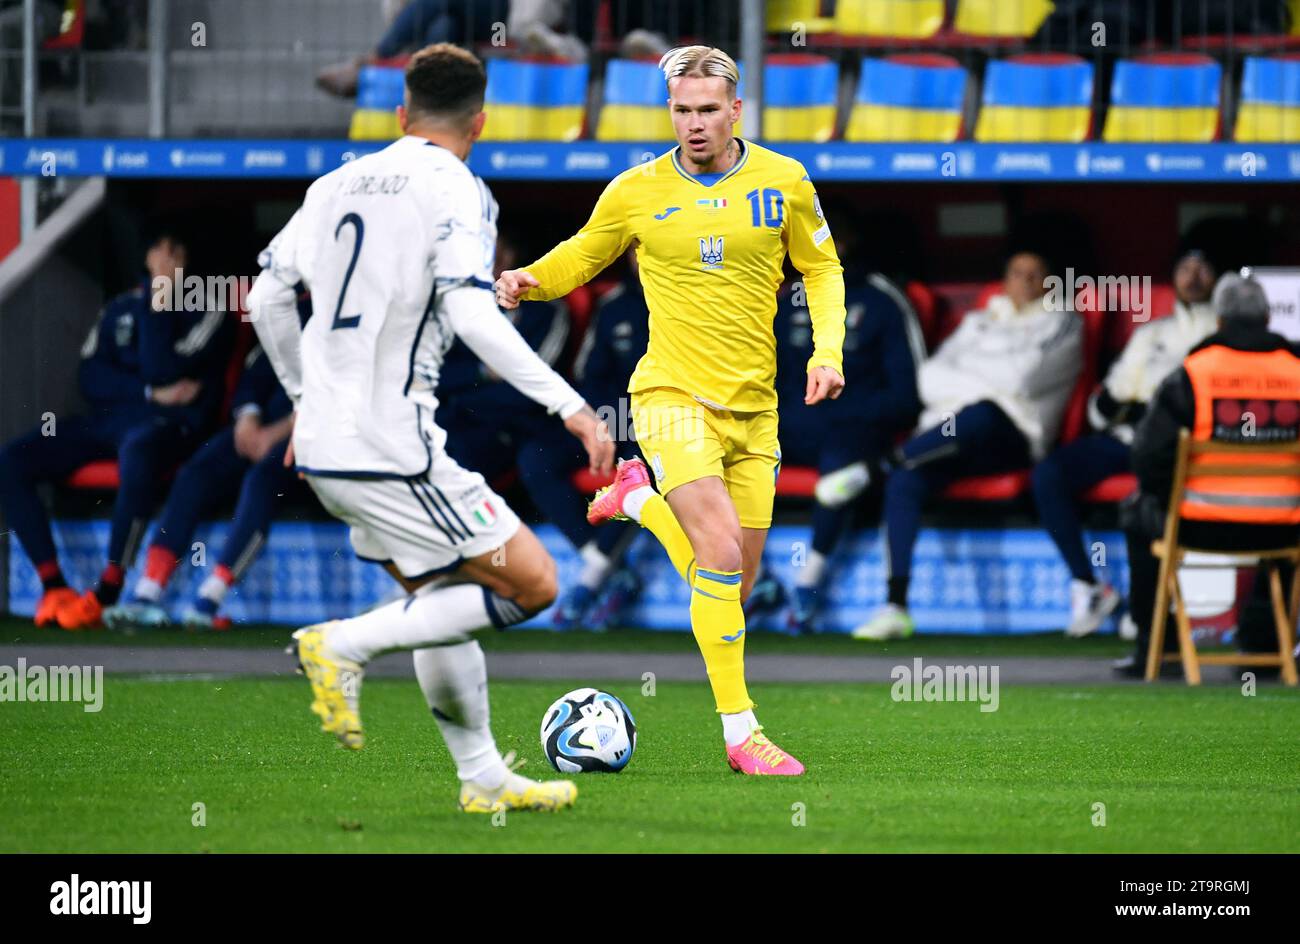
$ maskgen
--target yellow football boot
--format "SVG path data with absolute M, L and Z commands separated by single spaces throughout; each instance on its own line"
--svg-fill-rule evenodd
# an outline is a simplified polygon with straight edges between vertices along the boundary
M 498 790 L 490 790 L 473 782 L 463 783 L 459 799 L 459 808 L 466 813 L 494 813 L 504 811 L 553 811 L 574 805 L 578 791 L 574 783 L 566 780 L 546 781 L 534 781 L 512 772 L 508 773 L 504 783 Z
M 329 623 L 299 629 L 294 634 L 300 668 L 310 681 L 314 697 L 311 710 L 320 717 L 322 730 L 334 733 L 343 746 L 356 751 L 364 747 L 364 735 L 359 714 L 359 696 L 364 670 L 361 665 L 337 656 L 329 649 L 325 636 Z

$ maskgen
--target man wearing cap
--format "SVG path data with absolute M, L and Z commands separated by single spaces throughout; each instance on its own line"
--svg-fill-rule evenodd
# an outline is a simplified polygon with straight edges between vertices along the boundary
M 1120 595 L 1110 583 L 1097 578 L 1085 541 L 1077 510 L 1078 498 L 1099 482 L 1130 470 L 1130 450 L 1136 424 L 1145 412 L 1160 382 L 1179 366 L 1190 349 L 1216 329 L 1216 317 L 1210 302 L 1216 271 L 1203 252 L 1190 249 L 1175 264 L 1173 279 L 1176 302 L 1172 315 L 1140 324 L 1088 403 L 1088 420 L 1094 432 L 1056 449 L 1035 467 L 1031 483 L 1041 519 L 1071 573 L 1071 617 L 1065 633 L 1076 638 L 1095 632 L 1120 604 Z
M 1145 416 L 1137 428 L 1132 445 L 1132 463 L 1140 488 L 1120 509 L 1126 535 L 1130 569 L 1130 610 L 1138 631 L 1136 653 L 1114 664 L 1121 676 L 1142 676 L 1155 602 L 1158 562 L 1150 550 L 1151 541 L 1163 532 L 1181 430 L 1189 429 L 1193 439 L 1238 443 L 1286 443 L 1300 439 L 1300 348 L 1268 329 L 1269 302 L 1260 282 L 1245 273 L 1224 275 L 1213 292 L 1213 307 L 1218 316 L 1218 330 L 1200 343 L 1160 385 Z M 1262 490 L 1238 481 L 1189 474 L 1186 499 L 1181 508 L 1180 542 L 1210 551 L 1287 547 L 1300 541 L 1300 479 L 1278 476 Z

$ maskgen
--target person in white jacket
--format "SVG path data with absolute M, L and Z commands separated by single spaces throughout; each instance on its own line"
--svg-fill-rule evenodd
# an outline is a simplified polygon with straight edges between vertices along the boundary
M 1085 545 L 1076 505 L 1079 496 L 1102 480 L 1130 470 L 1130 448 L 1135 428 L 1162 379 L 1179 367 L 1189 350 L 1216 329 L 1216 316 L 1210 301 L 1217 272 L 1203 252 L 1191 249 L 1178 260 L 1172 277 L 1177 302 L 1172 315 L 1140 325 L 1089 401 L 1088 420 L 1095 432 L 1058 448 L 1035 467 L 1032 480 L 1034 495 L 1041 519 L 1071 572 L 1071 616 L 1066 635 L 1082 637 L 1098 630 L 1122 601 L 1114 587 L 1097 577 Z
M 925 499 L 958 478 L 999 473 L 1023 468 L 1042 458 L 1057 436 L 1064 410 L 1079 371 L 1082 357 L 1082 322 L 1072 311 L 1051 308 L 1044 289 L 1050 266 L 1041 255 L 1022 251 L 1010 257 L 1005 270 L 1003 293 L 993 297 L 982 311 L 969 312 L 955 332 L 921 368 L 918 380 L 923 410 L 916 435 L 902 446 L 884 490 L 888 602 L 867 622 L 853 631 L 855 639 L 883 640 L 910 636 L 915 626 L 907 608 L 911 559 Z

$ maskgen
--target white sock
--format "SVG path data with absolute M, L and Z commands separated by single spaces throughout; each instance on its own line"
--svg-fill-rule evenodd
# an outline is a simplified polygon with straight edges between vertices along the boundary
M 463 781 L 472 781 L 490 790 L 497 790 L 504 784 L 508 770 L 495 744 L 490 728 L 486 667 L 483 651 L 476 641 L 470 640 L 459 644 L 420 649 L 413 651 L 413 661 L 418 682 L 456 765 L 458 778 Z
M 628 517 L 639 524 L 641 520 L 641 511 L 646 501 L 657 492 L 647 484 L 632 490 L 625 496 L 621 510 Z
M 759 725 L 752 709 L 732 714 L 721 714 L 725 741 L 728 747 L 733 747 L 742 744 Z
M 230 585 L 214 574 L 210 574 L 203 581 L 198 591 L 198 595 L 212 602 L 218 606 L 222 603 Z
M 594 591 L 603 583 L 611 568 L 612 563 L 609 557 L 599 550 L 594 541 L 590 541 L 581 548 L 579 552 L 583 563 L 583 568 L 578 579 L 580 585 Z
M 826 556 L 812 549 L 808 555 L 804 567 L 800 570 L 796 579 L 796 586 L 803 588 L 817 588 L 821 583 L 826 564 Z
M 329 629 L 328 640 L 330 648 L 339 656 L 363 664 L 382 652 L 398 649 L 412 649 L 463 642 L 470 632 L 494 625 L 500 628 L 522 621 L 528 615 L 515 603 L 500 597 L 476 583 L 422 588 L 415 594 L 355 617 L 337 622 Z
M 141 577 L 137 582 L 133 591 L 133 598 L 153 603 L 157 603 L 161 598 L 162 586 L 159 582 L 147 577 Z

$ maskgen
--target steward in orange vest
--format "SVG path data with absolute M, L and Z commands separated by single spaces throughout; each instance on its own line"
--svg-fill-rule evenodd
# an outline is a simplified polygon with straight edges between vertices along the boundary
M 1188 429 L 1196 440 L 1232 443 L 1285 443 L 1300 439 L 1300 348 L 1268 329 L 1269 303 L 1261 285 L 1254 279 L 1229 273 L 1220 280 L 1213 297 L 1220 329 L 1191 350 L 1181 367 L 1163 381 L 1146 416 L 1136 430 L 1131 458 L 1140 489 L 1120 510 L 1128 541 L 1130 573 L 1130 613 L 1138 629 L 1136 660 L 1123 660 L 1114 667 L 1121 673 L 1141 675 L 1153 611 L 1158 565 L 1150 550 L 1150 541 L 1163 533 L 1181 429 Z M 1181 511 L 1180 542 L 1207 549 L 1260 549 L 1293 545 L 1300 540 L 1300 479 L 1290 475 L 1252 482 L 1195 473 L 1195 464 L 1189 470 Z M 1242 456 L 1208 456 L 1196 464 L 1254 461 Z

